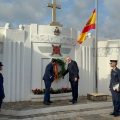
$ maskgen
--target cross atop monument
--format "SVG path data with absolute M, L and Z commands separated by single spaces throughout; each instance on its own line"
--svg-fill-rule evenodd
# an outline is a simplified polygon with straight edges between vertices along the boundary
M 52 8 L 52 22 L 49 24 L 52 26 L 61 26 L 62 28 L 62 25 L 58 22 L 56 20 L 56 11 L 57 9 L 61 9 L 61 6 L 56 3 L 56 0 L 52 0 L 52 3 L 48 3 L 48 7 Z

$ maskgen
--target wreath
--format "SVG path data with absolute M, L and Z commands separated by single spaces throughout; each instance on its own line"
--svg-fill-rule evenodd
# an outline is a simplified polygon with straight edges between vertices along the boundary
M 59 59 L 54 59 L 56 60 L 56 64 L 54 66 L 55 80 L 57 80 L 61 78 L 66 69 L 65 68 L 65 62 L 63 60 Z

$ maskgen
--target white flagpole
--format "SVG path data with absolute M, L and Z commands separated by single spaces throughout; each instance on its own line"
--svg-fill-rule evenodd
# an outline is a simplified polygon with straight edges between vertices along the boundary
M 95 92 L 98 93 L 98 0 L 95 0 L 96 12 L 96 23 L 95 36 Z

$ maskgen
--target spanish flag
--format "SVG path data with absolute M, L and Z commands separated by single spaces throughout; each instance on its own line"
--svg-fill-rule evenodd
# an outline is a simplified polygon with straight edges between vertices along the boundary
M 85 41 L 87 34 L 87 32 L 91 30 L 91 29 L 95 29 L 96 17 L 96 13 L 95 8 L 94 10 L 88 21 L 86 25 L 83 29 L 81 34 L 79 36 L 77 40 L 78 43 L 80 44 Z

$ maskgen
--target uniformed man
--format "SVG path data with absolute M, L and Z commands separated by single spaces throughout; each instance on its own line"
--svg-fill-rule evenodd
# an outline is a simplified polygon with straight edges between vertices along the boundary
M 4 92 L 3 81 L 3 76 L 1 72 L 0 73 L 0 111 L 1 109 L 2 103 L 5 96 Z M 0 71 L 1 71 L 3 66 L 2 62 L 0 62 Z
M 68 65 L 68 68 L 67 69 L 63 75 L 64 77 L 68 72 L 69 74 L 69 80 L 71 85 L 72 93 L 72 100 L 69 101 L 73 103 L 73 104 L 77 103 L 78 95 L 78 87 L 79 73 L 78 65 L 77 65 L 76 61 L 74 61 L 69 57 L 68 57 L 65 59 Z
M 114 117 L 119 116 L 120 106 L 120 88 L 118 86 L 120 83 L 120 69 L 118 68 L 117 67 L 117 60 L 110 60 L 110 66 L 112 67 L 111 74 L 110 86 L 109 86 L 112 96 L 112 100 L 114 108 L 113 112 L 109 115 L 113 115 L 116 116 Z M 115 87 L 116 85 L 116 89 Z
M 51 101 L 50 100 L 50 91 L 51 85 L 54 80 L 54 68 L 53 67 L 56 62 L 55 58 L 54 60 L 53 58 L 50 63 L 46 66 L 45 72 L 43 78 L 45 85 L 45 90 L 44 99 L 43 103 L 46 105 L 51 105 L 49 104 L 53 102 Z

